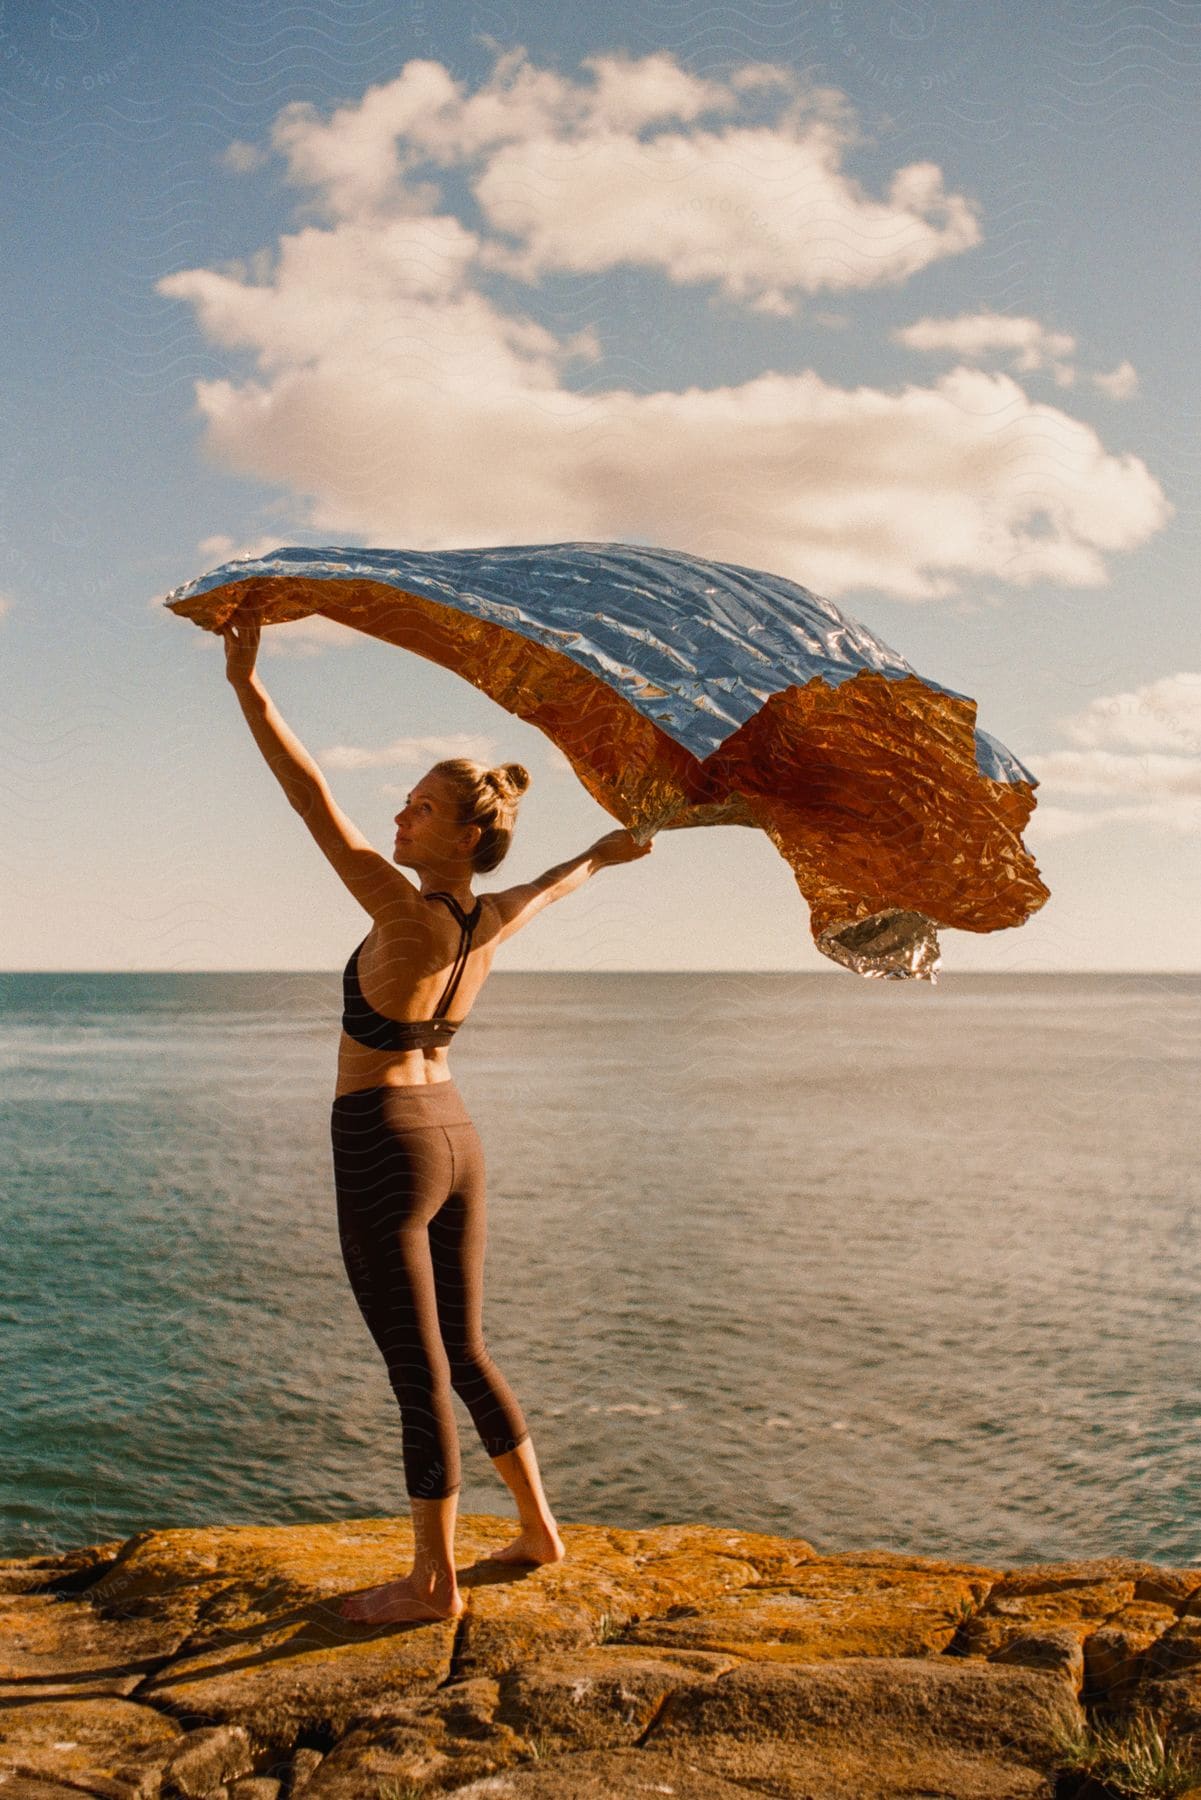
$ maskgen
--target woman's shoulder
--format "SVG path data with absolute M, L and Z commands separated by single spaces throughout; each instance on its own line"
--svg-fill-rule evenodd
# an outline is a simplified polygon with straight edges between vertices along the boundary
M 452 907 L 430 895 L 420 896 L 418 906 L 381 914 L 373 920 L 364 944 L 370 952 L 382 945 L 394 950 L 404 947 L 435 945 L 458 940 L 461 928 L 458 915 Z M 478 910 L 472 933 L 472 946 L 478 946 L 498 930 L 504 918 L 502 893 L 486 892 L 474 896 Z

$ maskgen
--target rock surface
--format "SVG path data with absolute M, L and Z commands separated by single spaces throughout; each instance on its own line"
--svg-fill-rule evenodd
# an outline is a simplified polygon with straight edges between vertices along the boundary
M 664 1793 L 680 1799 L 893 1800 L 924 1793 L 945 1800 L 1053 1800 L 1068 1738 L 1094 1713 L 1137 1705 L 1201 1748 L 1201 1569 L 1175 1570 L 1122 1558 L 1009 1570 L 875 1551 L 822 1556 L 804 1541 L 688 1524 L 629 1531 L 591 1525 L 561 1526 L 567 1559 L 541 1568 L 506 1568 L 483 1559 L 513 1531 L 509 1518 L 465 1514 L 458 1521 L 459 1582 L 468 1608 L 457 1621 L 369 1626 L 341 1620 L 335 1600 L 411 1567 L 412 1528 L 400 1519 L 142 1532 L 127 1540 L 0 1564 L 0 1800 L 56 1800 L 85 1793 L 118 1800 L 401 1800 L 430 1793 L 470 1800 L 621 1800 Z

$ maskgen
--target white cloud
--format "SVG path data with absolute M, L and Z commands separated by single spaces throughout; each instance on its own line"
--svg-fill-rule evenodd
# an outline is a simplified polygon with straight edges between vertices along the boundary
M 488 227 L 506 236 L 481 245 L 482 261 L 527 281 L 547 272 L 596 272 L 626 264 L 656 268 L 674 282 L 711 284 L 733 300 L 776 313 L 794 310 L 797 294 L 895 284 L 931 262 L 974 246 L 981 232 L 967 197 L 945 192 L 940 169 L 925 161 L 895 171 L 883 200 L 871 197 L 841 166 L 853 138 L 842 97 L 822 88 L 798 95 L 794 76 L 769 66 L 753 65 L 728 84 L 693 77 L 669 55 L 592 57 L 578 82 L 533 65 L 519 50 L 501 57 L 488 81 L 471 94 L 436 61 L 410 61 L 398 77 L 324 118 L 309 104 L 290 105 L 276 120 L 271 136 L 293 183 L 315 191 L 333 220 L 431 212 L 439 201 L 429 176 L 449 167 L 464 167 Z M 766 92 L 778 116 L 770 123 L 747 121 L 747 109 L 761 111 Z
M 302 619 L 275 624 L 265 630 L 260 641 L 260 653 L 266 656 L 295 659 L 317 656 L 328 648 L 345 648 L 362 641 L 362 634 L 333 620 L 314 614 Z
M 1138 392 L 1139 380 L 1136 370 L 1129 360 L 1124 360 L 1108 373 L 1094 373 L 1090 378 L 1095 386 L 1114 399 L 1120 400 L 1132 397 Z
M 396 208 L 421 206 L 422 192 L 408 193 L 402 179 L 415 158 L 400 156 L 400 139 L 454 105 L 459 91 L 448 71 L 435 62 L 412 61 L 394 82 L 369 89 L 361 101 L 339 108 L 326 120 L 310 103 L 294 103 L 282 109 L 271 130 L 272 144 L 287 160 L 289 180 L 295 185 L 317 191 L 333 217 L 356 216 L 391 205 Z
M 633 132 L 669 119 L 690 122 L 708 111 L 727 111 L 737 104 L 736 90 L 717 82 L 698 78 L 684 71 L 669 53 L 659 52 L 637 59 L 621 54 L 599 55 L 585 60 L 584 65 L 594 76 L 594 91 L 587 101 L 587 121 L 592 128 L 615 132 Z M 791 85 L 784 71 L 760 65 L 756 85 Z M 743 91 L 753 84 L 745 81 Z
M 1201 803 L 1194 799 L 1174 800 L 1160 801 L 1103 808 L 1085 812 L 1039 803 L 1025 830 L 1025 836 L 1041 834 L 1055 840 L 1084 835 L 1116 824 L 1141 826 L 1195 836 L 1201 828 Z
M 1042 786 L 1035 818 L 1051 836 L 1069 836 L 1120 822 L 1138 822 L 1187 833 L 1201 832 L 1201 674 L 1180 672 L 1129 692 L 1100 697 L 1080 712 L 1061 721 L 1062 731 L 1080 748 L 1056 750 L 1030 760 Z M 1060 798 L 1109 801 L 1107 806 L 1079 809 L 1055 805 Z M 1049 807 L 1042 804 L 1043 792 L 1051 800 Z
M 318 531 L 419 548 L 633 536 L 787 574 L 830 595 L 872 586 L 915 601 L 954 593 L 963 577 L 1085 586 L 1105 580 L 1104 554 L 1142 543 L 1168 516 L 1167 501 L 1139 458 L 1109 454 L 1091 428 L 1029 399 L 1009 377 L 956 369 L 929 388 L 843 390 L 815 374 L 765 375 L 733 388 L 640 394 L 620 389 L 571 394 L 557 378 L 564 350 L 540 331 L 504 317 L 479 295 L 464 293 L 440 303 L 414 299 L 366 316 L 355 336 L 329 334 L 319 305 L 309 310 L 310 350 L 266 380 L 200 382 L 196 391 L 211 449 L 234 467 L 312 496 L 311 525 Z M 293 331 L 305 303 L 295 292 L 283 304 Z M 279 363 L 276 339 L 264 334 L 263 359 Z M 252 293 L 247 312 L 263 310 Z
M 359 770 L 384 767 L 429 767 L 434 761 L 465 757 L 490 764 L 497 750 L 493 739 L 477 734 L 458 733 L 439 736 L 414 736 L 397 739 L 382 748 L 372 749 L 348 745 L 334 745 L 325 750 L 317 759 L 320 765 L 331 770 Z M 402 792 L 399 788 L 389 787 L 385 791 L 389 793 Z
M 791 93 L 795 83 L 788 72 L 765 65 L 749 66 L 728 85 L 691 76 L 666 52 L 635 59 L 619 55 L 597 56 L 584 61 L 590 80 L 576 81 L 534 66 L 519 48 L 499 56 L 490 77 L 472 94 L 436 61 L 414 59 L 392 81 L 368 89 L 361 100 L 340 107 L 327 118 L 306 102 L 285 107 L 272 128 L 272 144 L 287 160 L 289 180 L 320 193 L 325 208 L 334 218 L 418 207 L 429 191 L 410 178 L 422 164 L 445 167 L 470 163 L 511 142 L 573 137 L 585 149 L 591 137 L 634 132 L 671 120 L 689 122 L 706 113 L 730 113 L 745 105 L 745 97 L 774 87 Z
M 230 348 L 254 347 L 263 370 L 312 367 L 317 362 L 369 371 L 373 365 L 393 380 L 399 368 L 414 366 L 419 380 L 426 331 L 448 352 L 459 339 L 464 365 L 476 362 L 480 345 L 502 354 L 497 370 L 511 366 L 506 344 L 514 346 L 526 361 L 538 351 L 553 361 L 563 353 L 550 333 L 502 314 L 468 286 L 467 273 L 477 242 L 455 219 L 445 216 L 375 223 L 343 222 L 328 231 L 312 228 L 281 238 L 274 271 L 258 282 L 236 272 L 198 269 L 166 277 L 158 283 L 159 292 L 191 302 L 208 337 Z
M 873 200 L 840 169 L 842 142 L 832 124 L 815 120 L 794 131 L 769 128 L 660 134 L 645 142 L 632 135 L 604 134 L 582 146 L 577 140 L 543 138 L 508 144 L 496 152 L 474 188 L 490 225 L 517 240 L 517 249 L 492 244 L 486 260 L 527 281 L 549 272 L 596 273 L 625 264 L 659 269 L 674 283 L 715 285 L 728 299 L 781 315 L 795 311 L 796 296 L 898 283 L 939 258 L 971 248 L 980 231 L 968 201 L 944 190 L 941 173 L 933 164 L 916 164 L 895 173 L 884 201 Z
M 1201 672 L 1181 672 L 1157 679 L 1132 690 L 1094 699 L 1086 708 L 1061 722 L 1065 734 L 1073 744 L 1087 748 L 1162 751 L 1201 756 Z
M 1011 368 L 1019 373 L 1047 370 L 1059 387 L 1072 387 L 1077 379 L 1075 367 L 1066 359 L 1074 355 L 1078 343 L 1071 333 L 1053 331 L 1031 316 L 1000 314 L 987 310 L 948 318 L 924 318 L 891 331 L 892 340 L 920 352 L 949 353 L 967 361 L 979 361 L 993 354 L 1007 356 Z M 1091 372 L 1086 379 L 1114 399 L 1127 399 L 1138 391 L 1138 376 L 1134 367 L 1127 359 L 1108 372 Z
M 987 310 L 945 318 L 926 317 L 891 332 L 892 339 L 908 348 L 924 352 L 948 353 L 973 362 L 995 352 L 1009 356 L 1011 368 L 1023 373 L 1049 368 L 1060 386 L 1071 385 L 1075 375 L 1064 359 L 1074 354 L 1077 340 L 1070 333 L 1053 331 L 1031 316 L 1001 314 Z
M 777 571 L 832 595 L 872 587 L 915 601 L 955 594 L 964 580 L 1092 586 L 1107 579 L 1105 555 L 1143 543 L 1171 513 L 1160 486 L 1137 456 L 1110 454 L 1091 427 L 1029 397 L 1010 375 L 956 367 L 930 386 L 840 388 L 813 371 L 762 374 L 737 386 L 643 393 L 599 384 L 574 392 L 564 380 L 573 359 L 595 360 L 600 348 L 590 332 L 560 336 L 488 293 L 486 263 L 525 256 L 530 271 L 577 256 L 602 268 L 627 256 L 660 254 L 664 275 L 716 282 L 754 304 L 788 303 L 787 289 L 890 278 L 921 263 L 941 230 L 959 230 L 935 166 L 918 163 L 892 177 L 887 202 L 868 201 L 840 171 L 839 144 L 851 136 L 840 98 L 825 91 L 798 97 L 782 73 L 757 66 L 722 87 L 688 77 L 668 58 L 592 59 L 589 81 L 573 81 L 504 57 L 489 83 L 469 94 L 437 63 L 409 63 L 397 80 L 323 120 L 310 109 L 287 108 L 273 133 L 294 181 L 319 194 L 333 224 L 304 226 L 244 268 L 192 269 L 163 279 L 158 290 L 192 305 L 209 340 L 254 355 L 255 373 L 196 384 L 209 449 L 230 466 L 309 498 L 306 530 L 420 548 L 592 538 L 640 539 Z M 498 241 L 413 197 L 405 170 L 481 155 L 480 192 L 526 236 L 498 253 Z M 765 92 L 788 101 L 776 125 L 714 130 L 713 116 Z M 628 201 L 624 236 L 601 201 L 585 206 L 578 196 L 604 169 Z M 751 205 L 783 235 L 775 248 L 756 240 Z M 632 134 L 635 113 L 648 131 L 668 114 L 678 124 L 647 139 Z M 825 240 L 812 236 L 807 207 L 824 220 Z M 766 192 L 761 179 L 774 167 L 782 181 Z M 680 230 L 666 230 L 669 196 Z M 522 180 L 506 190 L 498 169 Z
M 1098 811 L 1092 813 L 1076 811 L 1053 805 L 1041 797 L 1023 833 L 1025 838 L 1056 840 L 1084 835 L 1094 831 L 1107 821 L 1109 815 Z
M 218 159 L 222 166 L 232 173 L 240 175 L 253 172 L 262 166 L 267 160 L 267 152 L 255 143 L 235 139 L 227 146 Z
M 1037 760 L 1035 771 L 1042 783 L 1059 795 L 1153 799 L 1180 797 L 1201 799 L 1201 757 L 1152 753 L 1145 754 L 1100 750 L 1062 751 L 1048 753 Z

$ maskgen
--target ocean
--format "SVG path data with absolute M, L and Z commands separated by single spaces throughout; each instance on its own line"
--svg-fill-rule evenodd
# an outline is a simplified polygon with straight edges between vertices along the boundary
M 823 1551 L 873 1547 L 1004 1564 L 1122 1552 L 1172 1564 L 1201 1563 L 1201 1245 L 1197 1239 L 1201 976 L 944 976 L 937 988 L 828 974 L 528 974 L 496 972 L 455 1043 L 451 1066 L 481 1132 L 489 1170 L 485 1337 L 528 1417 L 548 1496 L 561 1524 L 700 1522 L 803 1537 Z M 0 1556 L 55 1551 L 156 1527 L 406 1515 L 397 1408 L 339 1259 L 328 1132 L 341 1008 L 338 974 L 8 974 L 0 975 L 0 1175 L 3 1228 Z M 463 1462 L 460 1511 L 513 1515 L 512 1502 L 457 1401 Z

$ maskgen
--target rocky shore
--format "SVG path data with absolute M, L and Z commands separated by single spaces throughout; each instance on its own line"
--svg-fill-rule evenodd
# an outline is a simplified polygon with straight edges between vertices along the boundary
M 1201 1759 L 1201 1569 L 1170 1569 L 1122 1558 L 1005 1570 L 871 1550 L 826 1556 L 800 1540 L 686 1524 L 641 1530 L 561 1524 L 568 1555 L 560 1565 L 513 1569 L 477 1560 L 512 1536 L 512 1519 L 478 1514 L 459 1517 L 458 1574 L 467 1609 L 457 1621 L 379 1626 L 341 1621 L 332 1601 L 408 1570 L 413 1549 L 408 1519 L 367 1519 L 294 1526 L 156 1530 L 65 1554 L 0 1562 L 0 1800 L 172 1800 L 413 1800 L 428 1793 L 474 1800 L 616 1800 L 663 1794 L 682 1800 L 746 1800 L 749 1794 L 801 1800 L 1031 1800 L 1123 1793 L 1083 1771 L 1069 1746 L 1104 1721 L 1143 1716 L 1188 1754 L 1193 1733 Z M 1185 1793 L 1187 1780 L 1141 1792 Z

